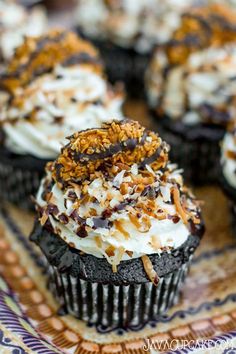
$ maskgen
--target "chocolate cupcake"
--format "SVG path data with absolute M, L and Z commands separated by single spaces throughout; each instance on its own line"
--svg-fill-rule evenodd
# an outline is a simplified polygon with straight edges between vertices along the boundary
M 2 65 L 12 57 L 16 48 L 21 45 L 23 41 L 25 36 L 38 36 L 42 34 L 47 26 L 47 21 L 46 14 L 41 7 L 35 7 L 31 10 L 27 10 L 22 6 L 13 1 L 7 1 L 1 0 L 0 3 L 0 60 Z
M 220 150 L 219 143 L 223 137 L 227 123 L 235 115 L 236 89 L 236 69 L 235 65 L 236 57 L 236 13 L 224 6 L 213 5 L 213 6 L 199 8 L 183 15 L 181 26 L 175 32 L 172 39 L 167 44 L 156 49 L 146 76 L 146 86 L 148 102 L 158 127 L 164 138 L 172 145 L 171 154 L 172 159 L 180 164 L 184 169 L 186 178 L 196 184 L 215 182 L 219 176 L 220 166 Z
M 77 0 L 78 4 L 75 19 L 78 27 L 79 33 L 83 33 L 86 37 L 93 40 L 99 48 L 106 64 L 108 75 L 112 83 L 120 79 L 126 83 L 128 93 L 135 96 L 141 96 L 143 93 L 143 80 L 145 70 L 150 58 L 151 51 L 156 44 L 166 42 L 170 37 L 172 33 L 179 25 L 181 14 L 186 8 L 195 2 L 195 0 L 184 0 L 180 1 L 172 0 L 148 0 L 144 1 L 124 0 L 120 1 L 104 0 Z
M 27 37 L 24 43 L 16 51 L 15 55 L 8 65 L 6 73 L 1 78 L 1 103 L 0 117 L 2 137 L 0 148 L 0 196 L 8 200 L 27 208 L 30 204 L 30 195 L 37 191 L 46 163 L 55 159 L 66 141 L 65 138 L 78 130 L 101 126 L 102 122 L 111 120 L 114 115 L 122 119 L 121 107 L 123 100 L 123 95 L 120 89 L 113 90 L 106 80 L 97 50 L 89 43 L 78 37 L 75 33 L 62 30 L 53 30 L 41 37 Z
M 230 201 L 231 216 L 233 231 L 236 236 L 236 122 L 235 120 L 230 123 L 228 129 L 224 137 L 221 148 L 222 149 L 221 156 L 221 165 L 222 169 L 221 178 L 221 184 L 225 193 L 228 197 Z
M 48 284 L 50 289 L 65 313 L 69 313 L 91 325 L 97 326 L 98 330 L 109 331 L 117 328 L 136 329 L 155 319 L 177 302 L 184 279 L 188 271 L 193 254 L 199 243 L 204 231 L 203 223 L 198 203 L 190 191 L 184 186 L 180 170 L 168 161 L 169 147 L 157 134 L 142 127 L 138 122 L 126 120 L 103 125 L 101 129 L 92 129 L 73 134 L 56 161 L 47 165 L 47 175 L 42 182 L 36 200 L 38 216 L 31 238 L 41 249 L 47 260 Z

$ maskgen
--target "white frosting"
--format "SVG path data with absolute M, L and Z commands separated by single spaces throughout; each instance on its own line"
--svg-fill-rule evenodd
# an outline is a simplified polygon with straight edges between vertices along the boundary
M 180 119 L 187 124 L 194 124 L 203 120 L 203 117 L 200 111 L 203 105 L 208 105 L 215 108 L 225 107 L 229 117 L 235 116 L 236 112 L 234 105 L 229 103 L 235 99 L 236 87 L 236 49 L 234 45 L 223 48 L 210 48 L 190 55 L 186 63 L 171 68 L 168 73 L 166 78 L 163 77 L 163 69 L 168 66 L 168 59 L 163 51 L 156 51 L 155 55 L 146 77 L 146 83 L 149 102 L 152 107 L 161 107 L 168 116 L 173 119 Z M 186 112 L 186 102 L 188 102 L 188 108 Z
M 235 134 L 229 132 L 227 133 L 226 133 L 222 143 L 222 150 L 221 161 L 223 170 L 223 174 L 225 178 L 231 187 L 236 188 L 236 160 L 232 158 L 229 157 L 228 152 L 229 151 L 233 151 L 236 155 L 236 139 Z
M 105 79 L 87 68 L 80 66 L 69 67 L 65 68 L 58 66 L 53 73 L 43 75 L 35 80 L 25 89 L 20 89 L 17 91 L 15 101 L 9 105 L 5 104 L 0 114 L 0 119 L 4 122 L 3 127 L 6 137 L 6 145 L 10 151 L 20 154 L 30 154 L 39 158 L 51 159 L 55 158 L 66 141 L 66 137 L 72 135 L 75 131 L 97 127 L 115 117 L 119 119 L 123 118 L 121 108 L 123 101 L 123 96 L 119 93 L 112 91 Z
M 110 8 L 106 5 L 104 0 L 78 0 L 78 5 L 76 15 L 76 20 L 78 24 L 88 36 L 100 39 L 109 39 L 120 46 L 129 47 L 133 47 L 140 52 L 148 52 L 157 43 L 162 43 L 168 40 L 173 32 L 179 25 L 181 15 L 187 7 L 194 4 L 197 0 L 122 0 L 113 4 Z
M 61 238 L 68 244 L 72 243 L 76 249 L 100 258 L 105 256 L 110 264 L 116 264 L 120 250 L 122 250 L 122 258 L 118 261 L 123 260 L 140 257 L 146 254 L 161 253 L 164 248 L 176 248 L 182 245 L 187 239 L 190 233 L 189 229 L 180 217 L 175 223 L 168 217 L 162 220 L 157 219 L 142 212 L 139 220 L 140 224 L 140 228 L 128 217 L 133 214 L 135 210 L 139 210 L 138 203 L 147 201 L 146 197 L 140 193 L 134 192 L 135 186 L 129 187 L 127 194 L 123 195 L 119 188 L 122 182 L 129 182 L 132 176 L 137 176 L 139 172 L 136 165 L 132 165 L 129 171 L 122 171 L 117 174 L 113 180 L 105 180 L 104 177 L 100 177 L 88 183 L 88 194 L 96 199 L 82 204 L 77 210 L 79 217 L 86 219 L 86 226 L 87 236 L 83 238 L 76 235 L 76 231 L 79 224 L 70 217 L 73 210 L 73 202 L 68 196 L 71 191 L 75 192 L 79 200 L 81 199 L 81 187 L 79 184 L 72 190 L 62 191 L 55 183 L 51 189 L 52 193 L 50 202 L 57 206 L 59 210 L 58 214 L 53 217 L 49 216 L 51 224 Z M 169 165 L 170 173 L 167 183 L 160 182 L 161 171 L 155 172 L 148 166 L 146 166 L 147 170 L 156 175 L 155 182 L 149 186 L 156 188 L 160 187 L 160 192 L 155 200 L 155 205 L 157 209 L 162 209 L 166 214 L 174 216 L 178 215 L 175 205 L 171 201 L 171 189 L 176 182 L 182 185 L 182 180 L 181 171 L 174 170 L 175 165 Z M 109 206 L 113 208 L 128 199 L 129 199 L 128 205 L 123 209 L 113 213 L 108 217 L 111 222 L 116 221 L 111 228 L 93 228 L 94 224 L 93 218 L 91 215 L 91 209 L 96 211 L 96 217 L 101 217 L 102 213 L 107 207 L 107 200 L 110 199 Z M 51 181 L 50 172 L 46 178 L 42 182 L 37 197 L 37 202 L 40 207 L 44 207 L 48 205 L 42 198 L 42 194 L 44 190 L 46 181 Z M 187 203 L 189 210 L 196 214 L 197 208 L 190 198 L 187 197 Z M 66 214 L 70 222 L 65 225 L 60 222 L 58 215 L 62 213 Z M 114 250 L 114 255 L 109 255 L 105 252 L 111 245 Z M 118 222 L 129 236 L 124 234 L 117 225 Z M 131 200 L 134 200 L 133 205 Z
M 47 24 L 45 12 L 41 8 L 37 7 L 32 10 L 28 12 L 21 6 L 13 2 L 9 1 L 0 0 L 0 51 L 4 59 L 9 59 L 13 55 L 15 48 L 22 44 L 25 35 L 32 36 L 36 36 L 42 34 L 46 29 Z

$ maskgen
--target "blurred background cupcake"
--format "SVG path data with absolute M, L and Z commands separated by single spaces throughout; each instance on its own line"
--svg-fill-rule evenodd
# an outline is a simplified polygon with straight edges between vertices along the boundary
M 208 183 L 216 181 L 220 170 L 220 150 L 219 143 L 223 137 L 228 122 L 236 113 L 236 13 L 226 6 L 213 5 L 211 6 L 194 9 L 183 15 L 181 25 L 174 33 L 171 40 L 164 45 L 157 48 L 154 54 L 146 76 L 146 87 L 148 102 L 153 114 L 159 130 L 163 133 L 163 137 L 172 145 L 171 158 L 181 164 L 185 171 L 186 178 L 196 184 Z
M 234 233 L 236 236 L 236 120 L 233 120 L 229 125 L 226 133 L 222 143 L 221 158 L 221 165 L 222 169 L 221 178 L 222 186 L 231 203 L 230 204 L 232 215 L 232 224 Z
M 52 30 L 41 37 L 27 37 L 22 46 L 18 47 L 14 56 L 7 67 L 6 72 L 1 78 L 1 100 L 0 119 L 2 136 L 0 150 L 0 195 L 4 198 L 27 208 L 30 201 L 30 195 L 36 191 L 43 173 L 46 162 L 56 158 L 65 141 L 65 137 L 70 135 L 75 131 L 99 126 L 105 121 L 110 120 L 114 117 L 123 118 L 121 108 L 123 101 L 123 94 L 119 88 L 113 89 L 106 81 L 98 52 L 90 43 L 79 38 L 75 33 L 62 30 Z
M 42 34 L 46 30 L 47 26 L 47 19 L 46 14 L 42 7 L 37 6 L 31 9 L 27 9 L 16 2 L 17 1 L 9 0 L 10 1 L 1 0 L 0 3 L 0 59 L 1 63 L 10 59 L 14 53 L 15 48 L 22 44 L 25 35 L 32 36 L 37 36 Z
M 38 216 L 31 238 L 41 249 L 47 260 L 47 272 L 49 276 L 49 287 L 65 313 L 69 313 L 91 325 L 96 325 L 99 330 L 106 331 L 118 328 L 136 329 L 155 319 L 178 301 L 179 294 L 190 265 L 192 255 L 198 246 L 204 230 L 199 204 L 190 191 L 183 183 L 181 171 L 168 161 L 169 147 L 157 134 L 142 127 L 138 122 L 127 120 L 105 124 L 99 129 L 93 129 L 73 134 L 56 161 L 47 165 L 47 175 L 41 184 L 36 200 Z
M 118 1 L 110 0 L 77 0 L 78 5 L 76 12 L 75 19 L 79 32 L 82 33 L 87 37 L 95 41 L 99 48 L 106 64 L 108 75 L 111 81 L 123 80 L 127 85 L 128 93 L 138 96 L 142 95 L 143 91 L 143 82 L 144 72 L 148 62 L 153 47 L 158 44 L 165 42 L 169 40 L 174 30 L 179 26 L 181 15 L 186 8 L 197 1 L 191 0 L 122 0 Z

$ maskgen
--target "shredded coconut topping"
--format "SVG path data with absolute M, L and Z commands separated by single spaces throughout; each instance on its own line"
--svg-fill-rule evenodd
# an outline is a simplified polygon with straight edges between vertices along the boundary
M 191 193 L 183 184 L 182 177 L 175 165 L 168 164 L 168 147 L 157 134 L 147 130 L 137 122 L 132 121 L 114 122 L 97 129 L 93 129 L 74 134 L 70 139 L 70 143 L 64 148 L 56 161 L 47 165 L 47 176 L 43 181 L 37 197 L 37 206 L 41 223 L 44 227 L 48 227 L 72 247 L 98 257 L 105 257 L 113 266 L 114 272 L 121 261 L 142 256 L 146 254 L 160 253 L 164 250 L 170 250 L 179 246 L 184 243 L 190 234 L 194 234 L 200 223 L 200 210 L 197 202 Z M 152 281 L 157 281 L 152 272 Z
M 113 88 L 107 81 L 96 49 L 89 43 L 78 37 L 74 33 L 60 30 L 51 30 L 47 35 L 36 38 L 28 37 L 22 46 L 18 49 L 1 81 L 1 85 L 6 92 L 2 91 L 0 97 L 1 103 L 0 120 L 5 136 L 4 143 L 9 150 L 17 154 L 30 154 L 42 159 L 54 159 L 59 154 L 61 147 L 66 144 L 65 136 L 69 136 L 75 131 L 100 126 L 104 122 L 111 121 L 115 115 L 118 119 L 123 119 L 122 106 L 124 97 L 122 88 L 118 84 Z
M 234 11 L 222 5 L 213 5 L 211 6 L 194 9 L 183 15 L 181 25 L 175 32 L 169 42 L 156 50 L 147 73 L 146 83 L 150 106 L 156 110 L 159 116 L 165 115 L 174 120 L 181 120 L 186 124 L 193 124 L 201 122 L 225 125 L 236 114 L 234 106 L 236 83 L 235 76 L 236 52 L 235 44 L 236 38 L 236 15 Z
M 93 64 L 97 70 L 101 71 L 101 65 L 98 53 L 95 47 L 72 32 L 63 30 L 52 30 L 40 37 L 26 37 L 22 45 L 17 48 L 14 56 L 7 67 L 6 72 L 1 78 L 1 88 L 6 90 L 12 92 L 33 80 L 37 76 L 41 75 L 50 71 L 57 65 L 72 65 L 75 63 Z

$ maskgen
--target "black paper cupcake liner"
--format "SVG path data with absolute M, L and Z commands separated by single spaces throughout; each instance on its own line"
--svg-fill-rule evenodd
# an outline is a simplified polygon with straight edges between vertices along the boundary
M 41 173 L 34 171 L 27 170 L 23 168 L 16 168 L 12 166 L 3 164 L 2 164 L 0 160 L 0 199 L 11 202 L 25 209 L 29 210 L 33 210 L 33 204 L 31 200 L 31 196 L 36 194 L 39 186 L 42 175 Z
M 27 210 L 33 210 L 34 208 L 33 203 L 31 197 L 36 194 L 40 184 L 41 179 L 44 174 L 44 167 L 48 160 L 42 160 L 35 158 L 31 156 L 18 156 L 9 152 L 6 148 L 0 146 L 0 196 L 1 200 L 7 201 L 13 203 L 18 206 Z
M 224 135 L 224 129 L 220 127 L 213 127 L 201 125 L 189 127 L 182 129 L 184 125 L 180 124 L 181 128 L 175 123 L 173 123 L 168 120 L 154 117 L 157 130 L 160 135 L 171 147 L 170 154 L 170 160 L 178 164 L 180 168 L 184 168 L 184 178 L 190 183 L 196 185 L 202 185 L 214 183 L 218 183 L 221 168 L 220 163 L 220 143 Z
M 150 321 L 154 320 L 178 302 L 181 289 L 191 262 L 190 260 L 184 264 L 176 271 L 168 274 L 160 278 L 158 285 L 156 286 L 149 282 L 138 284 L 122 285 L 104 284 L 95 282 L 91 282 L 69 274 L 59 272 L 57 268 L 52 266 L 48 263 L 47 269 L 49 278 L 48 285 L 51 292 L 65 312 L 74 316 L 90 325 L 96 325 L 98 330 L 107 331 L 113 330 L 117 328 L 128 329 L 135 329 L 143 326 Z
M 132 49 L 127 48 L 123 48 L 112 43 L 103 41 L 96 40 L 92 40 L 94 44 L 99 50 L 102 58 L 105 65 L 107 74 L 110 82 L 114 83 L 120 81 L 124 82 L 125 84 L 128 95 L 139 98 L 144 97 L 144 75 L 150 59 L 152 53 L 146 54 L 141 54 Z M 88 40 L 91 40 L 91 39 L 84 36 L 80 29 L 77 32 Z
M 232 231 L 236 238 L 236 189 L 228 183 L 228 182 L 224 176 L 222 171 L 221 170 L 220 179 L 220 183 L 223 190 L 223 191 L 229 200 L 229 205 L 231 220 L 230 219 Z
M 205 228 L 202 220 L 200 224 L 192 226 L 192 232 L 184 243 L 176 249 L 160 254 L 153 254 L 148 256 L 159 278 L 157 286 L 151 283 L 146 272 L 141 258 L 136 258 L 120 262 L 116 273 L 112 271 L 112 267 L 105 258 L 98 258 L 90 254 L 82 253 L 68 244 L 55 233 L 50 223 L 43 226 L 36 220 L 30 239 L 40 247 L 45 261 L 44 270 L 48 277 L 48 286 L 54 297 L 58 302 L 61 314 L 70 314 L 84 321 L 89 325 L 95 325 L 99 331 L 110 331 L 118 328 L 134 330 L 143 326 L 148 322 L 156 319 L 178 301 L 180 291 L 191 262 L 194 253 L 199 244 Z
M 231 206 L 231 223 L 233 235 L 236 237 L 236 203 L 232 203 Z

